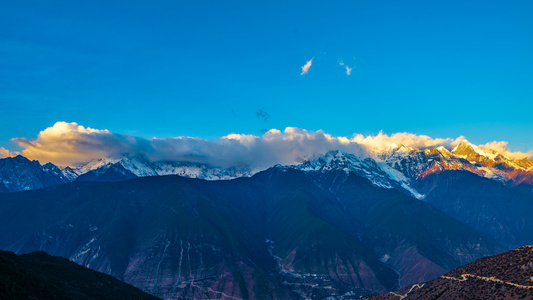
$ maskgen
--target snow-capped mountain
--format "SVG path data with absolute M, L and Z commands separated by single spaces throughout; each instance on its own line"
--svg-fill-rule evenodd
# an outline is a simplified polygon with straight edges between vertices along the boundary
M 144 156 L 139 154 L 135 155 L 123 154 L 92 161 L 73 170 L 79 177 L 90 173 L 97 177 L 110 172 L 116 173 L 118 179 L 122 173 L 124 179 L 135 177 L 157 176 L 170 175 L 178 175 L 183 177 L 204 179 L 207 180 L 226 180 L 241 177 L 250 176 L 253 174 L 246 170 L 238 170 L 234 168 L 222 169 L 199 163 L 175 161 L 159 161 L 151 162 Z
M 73 169 L 78 175 L 80 175 L 96 170 L 103 169 L 107 170 L 111 166 L 116 165 L 120 165 L 125 169 L 129 171 L 138 177 L 153 176 L 158 175 L 153 169 L 149 161 L 142 155 L 136 155 L 122 154 L 120 155 L 116 155 L 105 158 L 93 160 L 85 164 Z
M 519 185 L 523 180 L 524 175 L 533 175 L 533 160 L 526 158 L 518 160 L 510 159 L 494 150 L 490 150 L 490 152 L 486 152 L 474 145 L 466 141 L 463 141 L 456 147 L 452 151 L 456 156 L 467 160 L 482 172 L 483 176 L 489 178 L 505 182 L 511 181 L 512 185 Z M 522 177 L 518 181 L 518 177 Z
M 533 159 L 512 160 L 493 150 L 486 152 L 465 140 L 460 143 L 451 151 L 442 146 L 423 149 L 412 148 L 401 145 L 395 146 L 368 154 L 369 157 L 363 158 L 350 154 L 337 151 L 330 151 L 323 156 L 290 167 L 307 172 L 328 172 L 334 170 L 341 170 L 354 173 L 371 181 L 377 187 L 388 188 L 405 189 L 418 199 L 422 199 L 426 196 L 419 191 L 418 183 L 429 175 L 449 170 L 467 171 L 483 177 L 499 181 L 507 185 L 515 186 L 521 184 L 533 185 Z
M 409 148 L 404 146 L 400 146 L 388 157 L 382 159 L 379 165 L 393 178 L 401 182 L 402 186 L 410 191 L 415 196 L 420 199 L 425 196 L 417 191 L 416 184 L 418 180 L 434 173 L 438 173 L 447 170 L 462 170 L 471 172 L 481 176 L 485 173 L 475 167 L 475 166 L 465 159 L 458 157 L 453 153 L 441 146 L 422 150 L 414 148 Z
M 354 173 L 369 180 L 375 186 L 389 189 L 394 188 L 398 184 L 396 180 L 392 179 L 387 173 L 383 171 L 373 158 L 361 158 L 354 155 L 336 150 L 328 152 L 323 156 L 313 160 L 304 161 L 303 164 L 291 166 L 291 168 L 297 169 L 306 172 L 311 172 L 326 173 L 335 170 L 340 170 L 346 173 Z
M 459 170 L 468 171 L 487 178 L 496 180 L 513 185 L 521 183 L 515 181 L 520 175 L 523 177 L 533 177 L 533 160 L 527 158 L 519 160 L 512 160 L 493 150 L 486 152 L 465 140 L 457 145 L 454 149 L 450 151 L 441 146 L 422 150 L 418 149 L 410 149 L 406 150 L 401 147 L 390 156 L 383 160 L 386 164 L 405 175 L 411 183 L 419 179 L 434 173 L 438 173 L 445 170 Z
M 417 191 L 417 183 L 422 179 L 432 174 L 439 173 L 448 170 L 455 170 L 471 172 L 477 175 L 501 182 L 507 185 L 514 186 L 523 183 L 533 185 L 533 160 L 527 158 L 519 160 L 510 159 L 494 150 L 485 151 L 465 140 L 450 151 L 443 146 L 424 149 L 409 148 L 401 146 L 394 150 L 390 156 L 386 157 L 382 157 L 378 163 L 391 177 L 395 178 L 416 195 Z M 419 198 L 424 197 L 420 193 Z
M 80 175 L 81 175 L 77 169 L 74 169 L 68 166 L 62 169 L 61 170 L 62 174 L 68 181 L 69 182 L 73 181 Z
M 209 180 L 227 180 L 242 177 L 248 177 L 254 174 L 250 171 L 243 169 L 230 168 L 226 169 L 215 168 L 205 164 L 188 162 L 166 161 L 157 161 L 152 164 L 155 172 L 160 176 L 165 175 L 178 175 L 184 177 L 195 178 Z
M 382 188 L 406 190 L 416 198 L 423 199 L 424 195 L 419 189 L 418 183 L 429 175 L 449 170 L 467 171 L 508 185 L 525 187 L 526 192 L 533 194 L 533 159 L 526 158 L 518 160 L 509 158 L 493 150 L 485 151 L 465 140 L 451 150 L 441 146 L 423 149 L 392 145 L 388 148 L 356 155 L 335 150 L 322 155 L 318 155 L 300 164 L 286 167 L 316 174 L 339 170 L 354 173 L 369 180 L 374 185 Z M 209 180 L 226 180 L 241 177 L 248 177 L 256 173 L 249 170 L 236 168 L 222 169 L 199 163 L 182 161 L 151 161 L 143 155 L 122 154 L 95 160 L 74 168 L 68 167 L 61 169 L 50 163 L 41 166 L 37 161 L 32 162 L 21 156 L 13 158 L 0 159 L 0 192 L 8 192 L 40 188 L 56 184 L 74 181 L 118 181 L 138 177 L 172 175 Z
M 199 163 L 172 161 L 161 161 L 151 162 L 142 155 L 134 155 L 125 154 L 94 160 L 76 167 L 66 167 L 62 169 L 51 163 L 42 165 L 37 161 L 31 161 L 22 156 L 0 159 L 0 192 L 12 192 L 37 189 L 74 181 L 119 181 L 138 177 L 172 175 L 209 180 L 226 180 L 241 177 L 247 177 L 253 175 L 250 171 L 236 168 L 222 169 Z

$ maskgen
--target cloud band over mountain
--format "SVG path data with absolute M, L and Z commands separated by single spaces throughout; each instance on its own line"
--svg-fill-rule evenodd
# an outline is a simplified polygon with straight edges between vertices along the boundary
M 81 126 L 76 123 L 58 122 L 51 127 L 44 129 L 35 139 L 15 138 L 11 140 L 23 149 L 20 154 L 43 163 L 50 162 L 60 165 L 71 165 L 122 153 L 143 154 L 150 160 L 171 160 L 204 163 L 223 168 L 234 167 L 244 167 L 253 170 L 261 170 L 276 164 L 296 164 L 317 154 L 323 154 L 330 150 L 340 150 L 365 157 L 374 150 L 388 148 L 395 144 L 409 147 L 424 148 L 442 145 L 450 149 L 465 138 L 432 138 L 428 136 L 408 133 L 396 133 L 389 136 L 381 132 L 374 136 L 364 136 L 356 133 L 351 137 L 336 137 L 319 130 L 315 132 L 289 126 L 282 131 L 273 128 L 261 136 L 242 134 L 230 134 L 215 140 L 208 140 L 186 136 L 166 138 L 154 138 L 148 139 Z M 533 153 L 511 152 L 507 147 L 507 142 L 495 142 L 479 146 L 479 148 L 494 149 L 511 158 L 521 158 L 530 157 Z M 0 148 L 0 156 L 12 156 L 19 153 Z

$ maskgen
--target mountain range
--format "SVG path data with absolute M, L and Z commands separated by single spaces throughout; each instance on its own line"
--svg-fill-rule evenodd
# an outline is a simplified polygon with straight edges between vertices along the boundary
M 97 181 L 114 182 L 138 177 L 172 175 L 210 180 L 224 180 L 248 176 L 253 173 L 245 170 L 238 170 L 234 168 L 222 169 L 199 163 L 171 161 L 161 161 L 151 162 L 142 155 L 135 155 L 123 154 L 101 159 L 94 160 L 76 167 L 67 166 L 61 169 L 53 164 L 49 163 L 42 165 L 37 161 L 31 161 L 21 155 L 0 159 L 0 192 L 10 192 L 37 189 L 74 181 Z
M 428 176 L 448 170 L 457 170 L 469 172 L 501 183 L 525 194 L 533 195 L 533 159 L 528 158 L 518 159 L 511 159 L 493 150 L 487 152 L 463 139 L 454 149 L 449 150 L 442 146 L 422 149 L 393 145 L 385 149 L 369 151 L 355 155 L 338 151 L 331 151 L 325 154 L 303 162 L 292 167 L 306 171 L 321 171 L 330 168 L 342 168 L 346 171 L 352 171 L 370 180 L 377 186 L 407 191 L 416 198 L 422 199 L 427 196 L 423 186 L 424 179 Z M 0 159 L 0 192 L 9 192 L 36 189 L 73 181 L 119 181 L 138 177 L 172 175 L 210 180 L 224 180 L 251 176 L 259 171 L 245 168 L 233 168 L 223 169 L 200 163 L 177 161 L 149 161 L 143 154 L 122 154 L 88 162 L 75 167 L 60 168 L 50 163 L 43 165 L 36 161 L 31 161 L 21 156 Z
M 497 254 L 533 242 L 533 215 L 524 212 L 533 211 L 531 159 L 511 160 L 495 152 L 488 153 L 464 141 L 450 151 L 444 148 L 413 149 L 401 146 L 361 155 L 332 151 L 295 165 L 277 165 L 259 172 L 243 169 L 222 169 L 190 162 L 150 161 L 140 155 L 123 155 L 94 161 L 79 167 L 59 168 L 51 164 L 43 165 L 20 156 L 0 160 L 0 248 L 20 254 L 39 250 L 67 258 L 81 265 L 116 277 L 156 296 L 164 298 L 249 299 L 355 297 L 392 291 L 436 278 L 447 272 L 485 256 Z
M 356 174 L 337 169 L 324 173 L 311 174 L 288 167 L 275 167 L 249 177 L 232 180 L 208 181 L 177 176 L 147 177 L 117 182 L 75 182 L 39 190 L 4 194 L 0 199 L 0 248 L 19 253 L 41 250 L 51 254 L 66 257 L 86 267 L 111 275 L 162 298 L 219 298 L 223 295 L 240 298 L 318 298 L 349 293 L 358 295 L 393 290 L 406 285 L 431 279 L 447 271 L 484 256 L 506 251 L 498 242 L 446 215 L 430 205 L 396 190 L 377 187 L 370 181 Z

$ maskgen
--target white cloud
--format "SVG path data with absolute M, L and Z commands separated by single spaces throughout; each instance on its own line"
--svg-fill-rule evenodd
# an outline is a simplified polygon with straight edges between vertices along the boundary
M 108 130 L 100 130 L 82 126 L 75 123 L 58 122 L 52 126 L 41 131 L 36 139 L 16 138 L 12 140 L 22 148 L 22 154 L 30 159 L 38 159 L 41 163 L 52 162 L 59 165 L 69 165 L 123 153 L 144 154 L 149 160 L 172 160 L 204 163 L 223 168 L 234 167 L 243 167 L 255 171 L 264 169 L 276 164 L 297 164 L 316 155 L 321 155 L 331 150 L 339 150 L 365 157 L 378 149 L 389 148 L 393 144 L 419 148 L 424 148 L 442 145 L 451 148 L 461 137 L 455 140 L 448 138 L 432 138 L 428 136 L 409 133 L 397 133 L 388 135 L 381 132 L 377 135 L 365 136 L 357 133 L 350 137 L 330 135 L 321 130 L 313 131 L 288 126 L 285 130 L 271 129 L 261 136 L 246 134 L 230 134 L 215 140 L 209 140 L 183 136 L 179 137 L 146 139 L 133 136 L 113 133 Z M 506 156 L 520 157 L 530 155 L 519 152 L 501 151 L 507 147 L 507 142 L 494 142 L 480 147 L 494 147 Z M 14 153 L 0 147 L 0 155 L 10 156 Z
M 13 157 L 19 154 L 21 153 L 16 152 L 12 152 L 8 150 L 3 147 L 0 147 L 0 158 Z
M 527 153 L 519 152 L 521 151 L 513 152 L 508 149 L 508 142 L 502 141 L 494 141 L 483 145 L 479 145 L 478 147 L 485 151 L 494 150 L 507 157 L 513 159 L 518 159 L 529 158 L 533 156 L 533 150 Z
M 346 67 L 346 74 L 347 76 L 351 75 L 352 68 L 351 68 L 347 66 Z
M 314 58 L 310 59 L 312 60 L 307 61 L 305 65 L 301 67 L 302 70 L 301 75 L 303 75 L 307 74 L 312 64 L 312 62 Z
M 137 138 L 122 135 L 114 134 L 107 130 L 100 130 L 82 126 L 76 123 L 58 122 L 51 127 L 49 127 L 39 133 L 37 139 L 15 138 L 11 140 L 16 143 L 22 148 L 22 155 L 30 159 L 36 159 L 40 161 L 50 161 L 62 165 L 73 164 L 79 162 L 88 161 L 97 158 L 105 157 L 111 153 L 120 152 L 129 152 L 133 143 L 131 142 Z
M 442 145 L 447 147 L 453 139 L 447 138 L 444 139 L 440 138 L 435 138 L 435 139 L 425 135 L 418 135 L 410 133 L 402 132 L 404 133 L 395 133 L 390 136 L 381 132 L 375 136 L 364 136 L 360 134 L 354 135 L 353 141 L 362 144 L 366 146 L 370 149 L 382 149 L 392 147 L 390 146 L 394 144 L 398 146 L 403 145 L 407 147 L 418 148 L 425 148 L 438 146 Z
M 344 62 L 340 61 L 339 64 L 340 66 L 344 66 Z

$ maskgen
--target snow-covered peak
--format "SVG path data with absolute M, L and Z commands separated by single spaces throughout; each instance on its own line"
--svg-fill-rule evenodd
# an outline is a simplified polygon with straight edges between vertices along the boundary
M 223 169 L 217 168 L 204 164 L 188 162 L 168 161 L 157 161 L 152 164 L 154 172 L 158 175 L 177 175 L 185 177 L 209 180 L 227 180 L 242 177 L 248 177 L 254 174 L 247 170 L 240 170 L 235 168 Z
M 148 160 L 144 155 L 139 154 L 132 156 L 128 155 L 124 155 L 122 159 L 119 162 L 125 169 L 130 171 L 134 174 L 139 177 L 154 176 L 158 175 Z
M 448 159 L 452 159 L 456 158 L 456 155 L 444 147 L 442 146 L 438 146 L 440 147 L 435 148 L 441 155 Z
M 461 149 L 473 149 L 474 145 L 467 140 L 466 139 L 462 139 L 464 140 L 460 141 L 458 145 L 453 148 L 451 152 L 455 153 L 457 151 Z
M 339 150 L 333 150 L 328 152 L 324 155 L 317 158 L 313 160 L 309 160 L 304 162 L 297 168 L 304 171 L 315 171 L 324 170 L 341 169 L 345 171 L 348 171 L 365 166 L 368 167 L 363 160 L 356 156 L 352 154 L 346 153 Z
M 61 170 L 61 171 L 64 177 L 68 179 L 68 181 L 73 181 L 81 174 L 77 172 L 77 170 L 68 166 L 62 169 Z
M 62 173 L 74 178 L 78 176 L 92 171 L 103 172 L 112 167 L 120 166 L 120 168 L 129 171 L 138 177 L 172 175 L 177 175 L 185 177 L 209 180 L 226 180 L 241 177 L 250 176 L 253 174 L 248 170 L 239 170 L 234 168 L 222 169 L 199 163 L 176 161 L 158 161 L 152 162 L 145 156 L 141 154 L 133 154 L 126 153 L 105 158 L 93 160 L 80 167 L 73 169 L 64 169 Z
M 402 144 L 399 148 L 398 146 L 397 152 L 409 153 L 415 150 L 414 148 L 408 147 L 407 147 Z
M 395 181 L 390 178 L 388 174 L 384 172 L 372 158 L 362 158 L 355 155 L 337 150 L 333 150 L 328 152 L 323 156 L 313 160 L 306 161 L 299 165 L 290 167 L 307 172 L 316 172 L 323 173 L 335 170 L 343 171 L 348 174 L 353 173 L 368 179 L 376 186 L 386 188 L 392 188 L 397 185 Z
M 102 168 L 106 168 L 112 165 L 116 164 L 120 164 L 124 169 L 128 170 L 134 174 L 139 177 L 152 176 L 158 175 L 153 169 L 148 160 L 145 156 L 141 154 L 137 154 L 133 155 L 128 153 L 123 154 L 115 155 L 108 157 L 94 160 L 87 163 L 86 164 L 72 170 L 79 175 L 87 173 L 87 172 Z
M 477 146 L 471 143 L 466 140 L 462 140 L 451 152 L 460 157 L 464 158 L 468 160 L 475 160 L 479 156 L 493 160 L 499 154 L 493 150 L 491 152 L 487 152 L 483 150 Z
M 381 159 L 380 162 L 386 162 L 391 165 L 395 162 L 403 160 L 407 157 L 411 156 L 412 155 L 420 150 L 416 148 L 407 147 L 403 145 L 401 145 L 395 149 L 392 153 L 388 153 L 388 155 L 381 155 Z
M 79 175 L 84 174 L 88 172 L 102 167 L 106 165 L 116 163 L 121 159 L 117 157 L 108 157 L 106 158 L 102 158 L 93 160 L 88 162 L 84 164 L 79 165 L 70 169 L 72 170 Z

